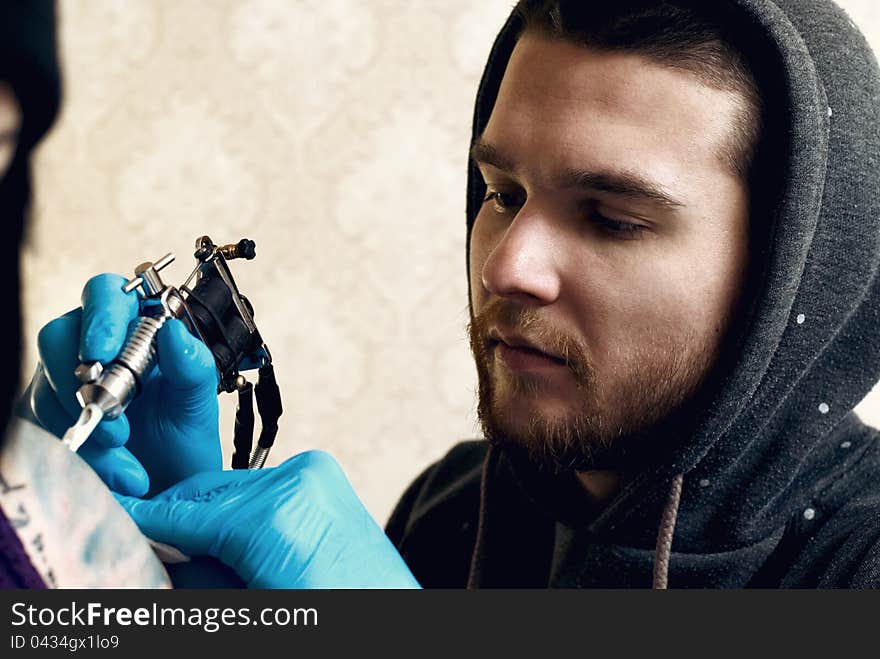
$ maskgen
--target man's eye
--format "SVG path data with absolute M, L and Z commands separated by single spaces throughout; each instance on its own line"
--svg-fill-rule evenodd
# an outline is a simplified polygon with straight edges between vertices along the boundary
M 520 207 L 524 202 L 519 194 L 497 191 L 488 191 L 484 198 L 483 202 L 493 202 L 493 207 L 496 212 L 503 213 L 507 213 Z
M 640 237 L 643 232 L 648 229 L 643 225 L 620 221 L 609 218 L 594 210 L 589 215 L 589 219 L 603 231 L 608 234 L 615 237 L 625 239 L 636 239 Z

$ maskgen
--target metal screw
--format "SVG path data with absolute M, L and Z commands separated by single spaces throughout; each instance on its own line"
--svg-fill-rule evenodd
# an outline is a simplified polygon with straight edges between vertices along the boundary
M 172 253 L 168 253 L 155 263 L 149 262 L 144 263 L 138 266 L 135 270 L 136 277 L 128 281 L 123 288 L 126 293 L 130 293 L 140 286 L 150 290 L 144 290 L 148 294 L 152 294 L 159 291 L 164 287 L 157 273 L 173 262 L 175 258 Z

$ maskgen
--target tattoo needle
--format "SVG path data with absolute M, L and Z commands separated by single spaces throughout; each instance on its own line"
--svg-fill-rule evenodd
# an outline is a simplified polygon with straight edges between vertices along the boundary
M 66 431 L 62 439 L 63 444 L 67 446 L 72 451 L 76 452 L 88 438 L 103 418 L 104 414 L 103 410 L 96 404 L 90 403 L 84 407 L 77 422 Z

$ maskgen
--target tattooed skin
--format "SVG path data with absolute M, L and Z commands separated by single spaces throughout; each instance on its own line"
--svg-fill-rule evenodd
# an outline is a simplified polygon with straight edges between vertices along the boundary
M 34 567 L 50 588 L 161 588 L 172 587 L 167 573 L 143 535 L 89 466 L 52 436 L 28 421 L 12 419 L 0 458 L 0 507 L 14 528 Z

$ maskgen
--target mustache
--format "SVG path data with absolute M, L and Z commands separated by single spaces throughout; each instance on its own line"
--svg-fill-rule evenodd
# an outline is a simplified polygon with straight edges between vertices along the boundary
M 534 348 L 562 360 L 574 376 L 579 385 L 586 386 L 594 379 L 595 368 L 590 359 L 586 346 L 578 337 L 558 328 L 544 318 L 538 310 L 504 298 L 491 301 L 478 314 L 474 314 L 468 326 L 468 332 L 472 351 L 476 359 L 484 364 L 488 364 L 491 349 L 497 341 L 490 333 L 494 328 L 504 333 L 516 334 L 525 338 Z

